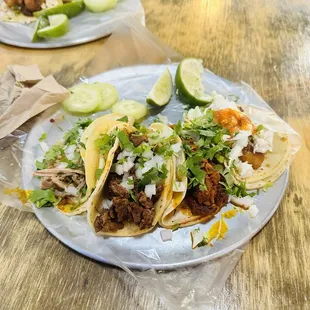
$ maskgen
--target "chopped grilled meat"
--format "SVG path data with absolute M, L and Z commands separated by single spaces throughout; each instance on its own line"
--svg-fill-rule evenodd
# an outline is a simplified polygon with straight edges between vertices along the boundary
M 115 196 L 121 197 L 124 198 L 129 198 L 129 194 L 127 190 L 123 187 L 120 184 L 122 179 L 118 176 L 115 174 L 111 174 L 112 176 L 108 181 L 108 188 L 109 194 L 111 198 Z
M 264 153 L 260 153 L 258 152 L 254 153 L 254 149 L 252 145 L 248 144 L 248 146 L 243 149 L 242 152 L 243 155 L 239 157 L 242 162 L 247 162 L 252 165 L 253 169 L 255 170 L 259 168 L 262 164 L 264 160 L 265 156 Z
M 147 197 L 144 191 L 140 191 L 137 196 L 136 198 L 137 198 L 139 202 L 144 208 L 149 209 L 153 208 L 154 205 L 152 200 Z
M 39 0 L 24 0 L 24 5 L 27 10 L 27 11 L 32 12 L 38 11 L 41 10 L 41 1 Z
M 138 135 L 133 133 L 129 135 L 130 142 L 131 141 L 134 145 L 135 147 L 139 146 L 142 142 L 144 142 L 148 140 L 148 137 L 145 135 Z
M 192 189 L 193 190 L 188 191 L 185 199 L 193 214 L 202 216 L 213 215 L 217 214 L 223 206 L 227 204 L 228 200 L 228 196 L 224 189 L 224 187 L 219 183 L 221 178 L 219 173 L 207 160 L 203 159 L 201 165 L 201 169 L 206 171 L 205 181 L 206 189 L 202 190 L 197 186 Z
M 142 219 L 139 225 L 140 229 L 148 228 L 152 226 L 153 219 L 155 215 L 155 210 L 153 209 L 144 209 L 142 215 Z
M 48 178 L 42 178 L 41 181 L 40 188 L 44 190 L 46 189 L 50 189 L 54 184 L 50 177 L 46 177 Z
M 121 222 L 129 220 L 132 218 L 131 214 L 128 207 L 130 206 L 130 204 L 129 200 L 125 198 L 115 197 L 112 199 L 114 210 L 116 214 L 116 218 L 118 222 Z
M 99 213 L 102 213 L 96 217 L 95 226 L 96 231 L 109 231 L 108 228 L 116 229 L 117 226 L 113 226 L 113 223 L 122 224 L 132 221 L 142 229 L 152 227 L 153 220 L 155 215 L 155 210 L 154 205 L 159 198 L 164 186 L 160 185 L 160 184 L 156 186 L 156 194 L 150 199 L 146 196 L 144 191 L 141 191 L 136 188 L 133 189 L 133 193 L 138 201 L 133 201 L 127 190 L 120 185 L 122 177 L 114 173 L 111 173 L 107 182 L 109 197 L 112 201 L 112 205 L 109 210 L 104 210 Z M 134 169 L 130 173 L 135 174 Z
M 123 228 L 125 224 L 113 221 L 112 220 L 109 214 L 109 211 L 107 210 L 101 215 L 97 216 L 94 223 L 95 231 L 97 232 L 101 231 L 106 232 L 115 232 L 118 230 Z

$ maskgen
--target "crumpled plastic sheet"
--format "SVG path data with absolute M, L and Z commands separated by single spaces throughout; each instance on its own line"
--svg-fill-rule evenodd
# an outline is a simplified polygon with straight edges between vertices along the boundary
M 224 240 L 216 241 L 213 247 L 206 246 L 192 250 L 189 233 L 194 227 L 183 228 L 173 232 L 172 241 L 165 242 L 161 241 L 160 232 L 164 228 L 156 228 L 153 232 L 137 238 L 103 238 L 94 235 L 88 226 L 85 215 L 73 217 L 67 217 L 53 208 L 33 209 L 16 197 L 4 193 L 4 188 L 21 188 L 30 189 L 38 187 L 39 181 L 31 177 L 31 173 L 34 169 L 34 160 L 43 154 L 37 142 L 42 132 L 47 132 L 49 147 L 64 134 L 48 121 L 52 115 L 56 119 L 64 113 L 58 105 L 45 112 L 35 120 L 31 120 L 10 135 L 0 141 L 1 158 L 0 165 L 0 201 L 5 205 L 15 207 L 21 210 L 34 211 L 39 219 L 49 231 L 67 245 L 92 258 L 113 264 L 123 269 L 161 298 L 170 309 L 207 309 L 212 307 L 226 280 L 237 263 L 251 238 L 265 225 L 276 210 L 284 193 L 288 179 L 288 171 L 284 173 L 270 190 L 258 196 L 256 204 L 260 209 L 259 214 L 252 220 L 245 211 L 228 221 L 229 231 Z M 162 43 L 136 20 L 130 19 L 123 22 L 103 46 L 98 58 L 104 53 L 105 59 L 91 63 L 80 80 L 110 82 L 117 87 L 121 99 L 125 98 L 143 101 L 156 80 L 167 66 L 174 75 L 176 68 L 174 62 L 180 60 L 181 56 Z M 289 134 L 295 146 L 293 152 L 297 151 L 300 145 L 299 135 L 276 115 L 251 87 L 244 83 L 233 83 L 221 78 L 206 70 L 203 79 L 207 94 L 214 90 L 225 96 L 234 94 L 240 97 L 239 102 L 250 104 L 252 110 L 259 109 L 269 113 L 272 120 L 276 120 L 277 128 Z M 182 117 L 184 109 L 174 96 L 169 104 L 163 109 L 150 109 L 151 120 L 158 113 L 169 116 L 170 122 L 175 122 Z M 56 123 L 65 130 L 71 128 L 77 118 L 68 114 L 64 120 Z M 195 225 L 205 232 L 221 215 L 208 223 Z M 166 65 L 152 66 L 145 65 L 166 63 Z M 100 73 L 113 68 L 119 68 L 106 73 Z M 124 66 L 140 65 L 137 67 L 124 68 Z M 225 211 L 232 208 L 228 206 Z
M 34 32 L 35 22 L 30 24 L 24 24 L 0 21 L 0 41 L 10 44 L 20 46 L 27 46 L 24 44 L 29 44 L 29 47 L 39 47 L 44 48 L 44 44 L 47 47 L 57 47 L 73 45 L 91 41 L 111 34 L 123 20 L 133 16 L 136 17 L 144 26 L 145 20 L 144 10 L 141 4 L 140 0 L 119 0 L 115 8 L 102 13 L 93 13 L 85 9 L 82 13 L 75 17 L 70 19 L 70 31 L 65 35 L 59 38 L 46 40 L 42 43 L 30 43 Z M 0 0 L 1 4 L 4 0 Z

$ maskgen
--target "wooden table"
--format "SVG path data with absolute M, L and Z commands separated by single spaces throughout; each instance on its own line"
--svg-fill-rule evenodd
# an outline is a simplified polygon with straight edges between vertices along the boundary
M 215 309 L 310 309 L 310 241 L 310 199 L 309 194 L 310 166 L 309 161 L 310 149 L 310 7 L 307 0 L 246 0 L 242 1 L 234 0 L 188 0 L 172 1 L 144 0 L 147 26 L 166 43 L 184 55 L 203 58 L 205 66 L 216 73 L 234 81 L 244 80 L 253 86 L 264 99 L 302 135 L 303 145 L 291 169 L 289 187 L 277 212 L 265 228 L 253 240 L 227 282 L 215 305 Z M 154 295 L 135 283 L 127 274 L 114 268 L 102 265 L 79 255 L 60 243 L 43 228 L 32 214 L 19 212 L 1 207 L 1 217 L 0 238 L 1 242 L 0 263 L 0 309 L 7 309 L 154 309 L 165 309 L 164 305 Z M 92 43 L 70 48 L 48 51 L 28 50 L 0 45 L 0 72 L 9 64 L 23 64 L 38 63 L 44 74 L 51 73 L 62 83 L 68 85 L 84 72 L 85 65 L 89 63 L 104 43 L 104 39 Z

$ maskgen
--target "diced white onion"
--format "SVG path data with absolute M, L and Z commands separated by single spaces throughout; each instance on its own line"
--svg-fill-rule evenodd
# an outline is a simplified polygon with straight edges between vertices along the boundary
M 135 172 L 136 177 L 139 179 L 141 179 L 143 174 L 142 171 L 142 169 L 141 168 L 137 168 Z
M 113 202 L 107 199 L 103 199 L 101 204 L 104 209 L 110 209 L 111 205 L 112 207 Z
M 255 204 L 254 204 L 250 206 L 248 210 L 248 213 L 251 218 L 257 217 L 256 216 L 259 212 L 259 210 Z
M 172 145 L 171 146 L 171 147 L 174 153 L 176 153 L 180 152 L 181 148 L 181 143 L 176 143 Z
M 40 142 L 40 146 L 43 152 L 46 153 L 49 149 L 49 148 L 46 142 L 42 141 L 44 142 Z
M 69 185 L 65 190 L 65 192 L 74 196 L 76 196 L 78 192 L 76 188 L 72 185 Z
M 186 116 L 189 120 L 193 120 L 202 116 L 203 115 L 201 111 L 200 107 L 197 106 L 193 109 L 191 109 L 187 112 Z
M 129 157 L 133 157 L 133 152 L 125 149 L 126 150 L 124 150 L 118 154 L 117 160 L 124 159 L 122 158 Z
M 119 164 L 116 164 L 115 167 L 115 172 L 119 175 L 123 175 L 124 174 L 123 165 Z
M 170 230 L 164 230 L 160 231 L 161 238 L 163 242 L 169 241 L 172 240 L 172 231 Z
M 173 191 L 176 192 L 183 192 L 187 190 L 185 189 L 187 189 L 185 184 L 183 183 L 185 182 L 181 182 L 175 181 L 173 184 Z
M 198 228 L 199 229 L 196 229 L 190 232 L 191 236 L 192 246 L 193 249 L 197 247 L 199 243 L 203 241 L 203 235 L 202 231 Z
M 258 152 L 263 153 L 264 153 L 268 151 L 272 151 L 273 149 L 273 140 L 274 132 L 271 131 L 266 129 L 263 129 L 259 132 L 260 133 L 253 136 L 254 142 L 254 153 Z
M 247 146 L 249 141 L 248 137 L 252 134 L 251 131 L 247 131 L 241 130 L 242 131 L 238 132 L 236 136 L 231 139 L 235 141 L 235 143 L 230 153 L 229 157 L 231 160 L 235 160 L 236 159 L 243 154 L 242 153 L 243 148 Z
M 231 196 L 230 201 L 233 205 L 235 205 L 244 209 L 248 209 L 254 202 L 254 199 L 251 197 L 250 196 L 240 197 Z
M 65 153 L 66 157 L 70 160 L 73 160 L 74 158 L 74 153 L 76 149 L 76 145 L 70 145 L 65 149 Z
M 134 184 L 132 184 L 128 184 L 128 181 L 132 181 L 130 182 L 132 183 L 133 179 L 133 177 L 129 177 L 129 174 L 128 173 L 124 173 L 124 175 L 122 181 L 120 185 L 126 189 L 128 190 L 132 190 L 134 188 Z
M 155 196 L 156 194 L 156 185 L 154 184 L 149 184 L 145 186 L 145 190 L 144 191 L 146 195 L 150 200 L 154 194 Z
M 236 158 L 235 165 L 238 171 L 241 178 L 246 178 L 252 176 L 254 172 L 252 165 L 247 162 L 243 162 L 237 159 Z
M 153 157 L 153 152 L 151 150 L 147 150 L 149 151 L 146 151 L 142 153 L 142 157 L 147 158 L 149 159 Z
M 225 142 L 231 139 L 231 136 L 229 135 L 225 135 L 225 133 L 222 137 L 222 141 Z
M 229 108 L 234 110 L 238 110 L 238 108 L 235 102 L 229 100 L 225 98 L 221 95 L 218 94 L 214 96 L 213 103 L 207 108 L 216 111 Z
M 123 166 L 123 171 L 125 172 L 129 172 L 130 169 L 135 165 L 133 160 L 129 157 L 128 157 L 126 162 L 124 162 L 122 166 Z
M 65 162 L 60 162 L 56 167 L 56 168 L 60 169 L 64 169 L 69 165 Z

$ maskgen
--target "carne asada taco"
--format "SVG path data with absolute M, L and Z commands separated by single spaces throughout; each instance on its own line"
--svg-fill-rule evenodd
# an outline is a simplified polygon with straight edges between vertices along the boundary
M 51 206 L 55 205 L 60 211 L 68 215 L 76 215 L 87 211 L 87 206 L 85 203 L 94 189 L 97 185 L 96 171 L 105 169 L 105 159 L 103 154 L 90 147 L 89 151 L 85 153 L 88 144 L 92 146 L 95 137 L 109 131 L 109 129 L 118 124 L 124 124 L 124 120 L 118 121 L 123 115 L 114 114 L 101 117 L 92 122 L 92 119 L 83 120 L 79 120 L 73 128 L 65 134 L 61 140 L 49 149 L 45 142 L 41 142 L 44 148 L 48 149 L 45 155 L 42 161 L 36 161 L 37 170 L 32 174 L 41 179 L 41 190 L 33 190 L 30 196 L 30 200 L 38 207 L 42 207 L 47 205 Z
M 149 128 L 141 127 L 137 129 L 129 125 L 123 126 L 116 126 L 108 134 L 115 137 L 115 143 L 106 164 L 111 167 L 102 174 L 99 182 L 100 186 L 96 187 L 89 200 L 88 216 L 89 224 L 97 234 L 111 236 L 134 236 L 143 234 L 153 229 L 161 217 L 168 203 L 171 196 L 173 176 L 173 155 L 179 151 L 179 140 L 172 129 L 162 124 L 152 124 Z M 96 140 L 97 145 L 101 144 L 101 140 Z M 104 140 L 101 145 L 104 146 Z
M 185 122 L 179 132 L 187 158 L 186 163 L 188 179 L 188 189 L 182 202 L 178 206 L 166 209 L 160 225 L 168 228 L 177 225 L 181 227 L 209 220 L 220 211 L 222 207 L 226 206 L 230 199 L 233 204 L 236 200 L 238 205 L 254 194 L 248 193 L 246 189 L 257 189 L 263 187 L 268 183 L 276 180 L 288 165 L 290 150 L 289 142 L 286 135 L 272 132 L 260 124 L 254 124 L 248 116 L 239 109 L 235 103 L 226 99 L 220 95 L 215 95 L 213 102 L 208 108 L 202 109 L 197 107 L 188 111 L 185 117 Z

